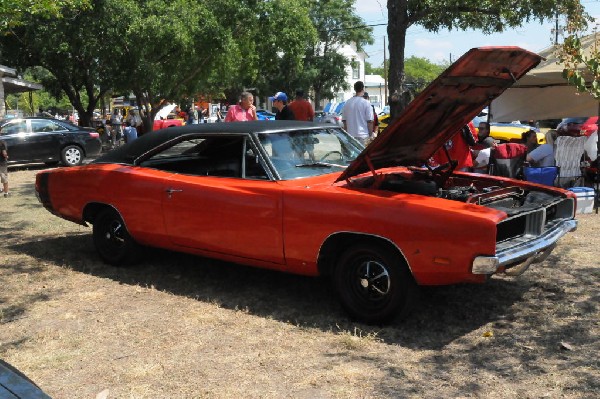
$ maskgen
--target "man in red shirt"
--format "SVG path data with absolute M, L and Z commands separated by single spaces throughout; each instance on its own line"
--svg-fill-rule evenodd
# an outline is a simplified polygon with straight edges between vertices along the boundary
M 288 108 L 292 110 L 296 120 L 301 121 L 313 121 L 314 117 L 314 111 L 312 106 L 309 101 L 304 98 L 304 94 L 303 90 L 297 90 L 295 100 L 288 105 Z
M 451 160 L 456 160 L 458 163 L 455 170 L 462 171 L 470 171 L 473 166 L 473 164 L 470 147 L 475 144 L 475 135 L 476 135 L 473 123 L 469 121 L 469 124 L 462 129 L 447 141 L 444 145 L 449 155 Z M 440 165 L 449 162 L 448 156 L 443 148 L 440 148 L 433 156 L 433 166 Z

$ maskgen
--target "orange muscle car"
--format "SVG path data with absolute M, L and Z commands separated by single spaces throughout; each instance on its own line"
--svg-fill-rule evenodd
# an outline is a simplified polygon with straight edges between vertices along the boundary
M 427 160 L 456 132 L 477 115 L 482 108 L 540 61 L 539 55 L 514 47 L 471 49 L 422 92 L 387 129 L 365 148 L 336 125 L 293 121 L 247 122 L 191 125 L 166 129 L 140 138 L 105 155 L 89 165 L 44 171 L 37 174 L 36 187 L 41 202 L 51 213 L 80 224 L 93 224 L 93 240 L 100 258 L 115 266 L 138 261 L 144 246 L 160 247 L 259 267 L 312 276 L 329 274 L 343 306 L 351 316 L 367 323 L 384 322 L 407 313 L 413 303 L 418 286 L 484 282 L 494 273 L 519 273 L 548 256 L 559 238 L 576 228 L 574 194 L 561 189 L 499 177 L 456 172 L 454 159 L 436 168 L 427 167 Z

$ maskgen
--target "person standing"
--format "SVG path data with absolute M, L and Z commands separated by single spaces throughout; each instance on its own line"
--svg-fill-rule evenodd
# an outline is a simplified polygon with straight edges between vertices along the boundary
M 125 143 L 129 143 L 137 139 L 138 135 L 135 125 L 133 127 L 130 121 L 126 121 L 125 124 L 126 126 L 124 130 L 124 135 Z
M 313 121 L 315 113 L 313 108 L 310 102 L 304 98 L 304 94 L 303 90 L 297 90 L 295 100 L 290 103 L 288 107 L 293 113 L 295 117 L 295 120 L 302 121 Z
M 277 109 L 275 116 L 275 120 L 295 120 L 295 116 L 293 112 L 287 105 L 287 95 L 282 92 L 278 92 L 273 96 L 268 98 L 273 102 L 273 106 Z
M 8 173 L 8 165 L 7 167 L 8 159 L 8 155 L 6 143 L 0 139 L 0 181 L 3 185 L 3 190 L 2 190 L 4 197 L 9 197 Z
M 122 134 L 122 117 L 118 108 L 114 108 L 110 121 L 111 125 L 111 146 L 114 147 L 117 145 L 121 138 Z
M 363 93 L 363 98 L 369 102 L 373 111 L 373 130 L 372 137 L 374 137 L 377 135 L 379 123 L 378 117 L 374 106 L 370 103 L 369 98 L 369 94 L 366 92 Z
M 364 90 L 364 84 L 362 81 L 358 81 L 354 84 L 355 96 L 346 101 L 342 113 L 343 114 L 342 118 L 345 130 L 352 136 L 364 145 L 366 145 L 368 141 L 372 136 L 373 128 L 373 111 L 368 101 L 363 98 Z
M 253 104 L 253 97 L 252 93 L 248 92 L 242 92 L 241 94 L 240 103 L 236 105 L 230 107 L 225 118 L 225 122 L 236 122 L 257 120 L 256 108 Z

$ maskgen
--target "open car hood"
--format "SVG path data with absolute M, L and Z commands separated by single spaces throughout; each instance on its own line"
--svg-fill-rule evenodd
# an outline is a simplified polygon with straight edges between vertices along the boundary
M 407 106 L 397 119 L 362 152 L 348 167 L 336 181 L 345 180 L 370 170 L 374 173 L 377 169 L 398 166 L 422 166 L 449 139 L 471 120 L 489 103 L 541 61 L 542 57 L 536 54 L 517 47 L 484 47 L 471 49 L 449 67 Z

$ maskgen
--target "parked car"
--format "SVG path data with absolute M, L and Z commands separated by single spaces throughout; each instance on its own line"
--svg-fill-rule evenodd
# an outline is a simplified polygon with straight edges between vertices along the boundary
M 561 122 L 557 125 L 556 129 L 559 136 L 589 136 L 598 129 L 598 116 L 591 117 L 585 117 L 563 118 Z
M 275 120 L 275 113 L 262 109 L 257 109 L 256 112 L 258 119 L 259 120 Z
M 387 127 L 391 119 L 391 115 L 389 114 L 384 114 L 380 116 L 379 117 L 379 123 L 378 130 L 378 134 L 382 133 Z
M 43 392 L 33 381 L 20 371 L 8 363 L 0 359 L 0 398 L 13 399 L 52 399 L 48 395 Z
M 184 125 L 184 120 L 179 118 L 171 118 L 167 119 L 155 119 L 153 122 L 153 131 L 159 130 L 161 129 L 175 127 Z
M 99 133 L 95 129 L 76 126 L 67 121 L 49 118 L 29 117 L 23 118 L 8 119 L 0 121 L 0 139 L 6 142 L 9 154 L 9 162 L 14 163 L 22 163 L 43 162 L 47 164 L 56 164 L 60 162 L 66 166 L 80 165 L 86 157 L 92 157 L 100 154 L 102 146 Z
M 532 129 L 536 131 L 536 133 L 538 144 L 542 144 L 546 143 L 545 135 L 540 132 L 538 128 L 529 125 L 518 123 L 490 123 L 490 136 L 500 143 L 509 143 L 511 142 L 522 143 L 522 134 Z M 474 126 L 478 129 L 479 123 L 487 120 L 487 117 L 476 116 L 473 120 Z
M 517 275 L 549 255 L 559 238 L 576 228 L 576 195 L 570 191 L 507 178 L 453 171 L 456 163 L 450 160 L 436 168 L 425 167 L 428 159 L 487 103 L 540 61 L 540 56 L 516 47 L 471 49 L 422 92 L 387 129 L 366 148 L 337 126 L 288 121 L 205 124 L 166 129 L 143 137 L 106 154 L 90 164 L 75 169 L 42 171 L 36 175 L 36 189 L 41 203 L 53 214 L 82 225 L 92 224 L 93 241 L 100 258 L 111 265 L 133 264 L 143 253 L 142 246 L 159 247 L 264 268 L 310 276 L 329 275 L 342 304 L 352 317 L 368 323 L 381 323 L 406 314 L 414 303 L 418 286 L 485 282 L 496 272 Z
M 315 112 L 314 122 L 321 123 L 329 123 L 338 126 L 343 126 L 342 116 L 334 113 L 327 113 L 320 111 L 316 111 L 318 112 Z

